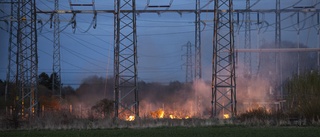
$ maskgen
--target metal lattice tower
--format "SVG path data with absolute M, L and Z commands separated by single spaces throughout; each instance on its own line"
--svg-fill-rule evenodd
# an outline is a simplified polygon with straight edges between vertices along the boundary
M 10 42 L 9 49 L 9 61 L 7 75 L 7 80 L 15 84 L 12 85 L 7 84 L 6 90 L 10 95 L 14 101 L 14 110 L 13 114 L 16 118 L 20 117 L 25 119 L 27 113 L 31 118 L 37 112 L 38 98 L 38 75 L 37 77 L 38 69 L 37 40 L 36 23 L 36 11 L 35 0 L 12 0 L 11 3 L 10 35 L 9 42 Z
M 281 48 L 281 14 L 280 10 L 281 10 L 280 4 L 280 0 L 276 0 L 276 20 L 275 37 L 275 47 L 277 48 Z M 282 82 L 282 73 L 281 60 L 280 53 L 275 53 L 275 72 L 274 76 L 273 76 L 275 80 L 274 81 L 276 85 L 276 86 L 280 86 L 281 90 L 280 92 L 280 96 L 282 96 L 282 87 L 280 83 Z M 276 81 L 276 77 L 279 76 L 280 76 L 281 81 Z
M 61 101 L 61 71 L 60 54 L 60 23 L 59 14 L 55 13 L 53 16 L 54 26 L 54 30 L 53 34 L 54 38 L 53 42 L 53 58 L 52 83 L 52 89 L 53 95 L 58 95 L 58 96 Z M 59 0 L 55 0 L 54 7 L 55 7 L 54 10 L 57 11 L 59 10 Z M 57 90 L 56 88 L 57 86 Z
M 201 13 L 200 0 L 196 0 L 196 4 L 195 21 L 195 53 L 194 73 L 194 82 L 195 82 L 197 86 L 198 84 L 202 78 L 202 70 L 201 53 Z M 201 103 L 201 99 L 199 95 L 198 96 L 199 89 L 197 88 L 195 88 L 195 104 L 194 104 L 196 107 L 195 112 L 198 112 L 195 114 L 199 116 L 201 115 L 200 111 Z
M 200 4 L 200 0 L 196 0 L 196 5 L 195 22 L 195 71 L 195 79 L 201 79 L 202 77 L 202 72 L 201 55 L 201 19 L 200 15 L 201 13 Z
M 233 10 L 233 0 L 215 0 L 214 7 L 215 12 L 214 15 L 214 27 L 213 60 L 212 83 L 212 117 L 222 117 L 222 115 L 227 114 L 233 117 L 236 115 L 236 95 L 235 66 L 234 45 Z
M 184 65 L 186 68 L 185 82 L 188 83 L 193 82 L 193 70 L 192 55 L 192 45 L 190 41 L 188 41 L 186 45 L 183 46 L 185 46 L 187 50 L 185 54 L 183 56 L 187 57 L 186 58 L 186 63 L 184 63 Z
M 245 42 L 244 49 L 251 49 L 251 21 L 250 12 L 245 12 Z M 251 59 L 251 53 L 249 52 L 245 52 L 244 55 L 244 63 L 246 70 L 245 76 L 246 74 L 246 76 L 250 76 L 252 72 Z M 246 0 L 246 10 L 250 10 L 251 7 L 250 0 Z
M 1 20 L 5 18 L 7 17 L 5 16 L 8 16 L 2 8 L 1 6 L 0 9 L 0 18 Z M 3 28 L 1 24 L 0 27 L 0 29 L 8 32 L 8 29 L 7 28 Z M 8 22 L 7 21 L 3 21 L 7 24 L 5 25 L 8 25 Z
M 131 114 L 139 116 L 139 103 L 138 98 L 137 75 L 137 46 L 136 23 L 136 9 L 135 0 L 115 0 L 114 29 L 114 36 L 115 41 L 114 50 L 114 64 L 115 92 L 114 96 L 115 100 L 115 118 L 122 118 L 126 117 Z M 130 12 L 123 12 L 123 10 L 130 10 Z M 122 113 L 127 112 L 129 113 Z
M 7 68 L 6 81 L 5 96 L 6 104 L 10 99 L 10 101 L 15 100 L 13 96 L 17 93 L 13 93 L 17 90 L 18 77 L 17 72 L 18 67 L 17 62 L 18 62 L 17 57 L 18 53 L 18 42 L 17 44 L 18 38 L 18 20 L 17 22 L 18 14 L 18 10 L 17 10 L 19 5 L 17 2 L 19 1 L 17 0 L 13 0 L 10 2 L 12 2 L 10 6 L 11 10 L 10 15 L 10 22 L 9 31 L 10 35 L 9 37 L 8 56 L 8 64 Z

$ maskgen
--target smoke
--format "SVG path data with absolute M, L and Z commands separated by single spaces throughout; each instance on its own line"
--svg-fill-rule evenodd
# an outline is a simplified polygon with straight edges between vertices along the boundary
M 259 53 L 252 56 L 255 57 L 258 62 L 253 63 L 252 73 L 248 75 L 248 70 L 245 65 L 241 61 L 237 63 L 236 72 L 236 81 L 237 109 L 239 114 L 255 108 L 262 107 L 269 109 L 277 108 L 279 105 L 279 96 L 282 95 L 279 88 L 283 81 L 297 72 L 297 62 L 300 62 L 300 71 L 312 69 L 315 65 L 316 58 L 313 53 L 300 53 L 300 59 L 297 58 L 297 53 L 280 53 L 281 60 L 280 61 L 282 72 L 281 76 L 276 68 L 279 67 L 275 62 L 275 53 Z M 211 113 L 212 87 L 211 81 L 196 80 L 191 83 L 182 83 L 178 81 L 173 81 L 166 85 L 155 82 L 148 83 L 141 81 L 139 83 L 139 95 L 140 117 L 150 117 L 151 112 L 154 112 L 160 109 L 164 111 L 166 117 L 173 115 L 182 118 L 187 116 L 205 118 L 209 117 Z M 105 88 L 107 93 L 106 95 L 108 99 L 113 100 L 113 83 L 109 83 L 105 86 L 105 78 L 94 76 L 85 79 L 80 87 L 76 90 L 79 102 L 89 106 L 92 105 L 104 97 Z M 282 42 L 282 48 L 294 48 L 295 44 L 288 42 Z M 267 43 L 260 48 L 274 48 L 273 44 Z M 307 47 L 301 44 L 301 48 Z M 111 79 L 107 81 L 114 81 Z
M 201 80 L 197 80 L 196 82 L 190 83 L 171 82 L 169 85 L 164 85 L 153 83 L 149 83 L 149 86 L 145 85 L 145 87 L 152 87 L 154 88 L 147 91 L 141 87 L 140 90 L 143 94 L 140 99 L 140 113 L 142 117 L 150 117 L 150 113 L 156 111 L 160 109 L 164 110 L 165 114 L 164 118 L 165 117 L 169 117 L 170 114 L 177 118 L 194 117 L 204 117 L 204 115 L 209 115 L 210 113 L 209 111 L 211 106 L 210 102 L 211 98 L 211 88 L 210 84 L 205 82 Z M 144 92 L 148 92 L 150 94 L 144 94 Z
M 245 71 L 244 71 L 242 67 L 238 67 L 236 71 L 239 72 L 244 72 L 242 73 L 237 73 L 238 76 L 236 80 L 237 88 L 236 87 L 237 97 L 237 107 L 238 113 L 242 113 L 252 109 L 256 109 L 260 107 L 267 108 L 265 109 L 269 109 L 271 108 L 270 104 L 275 101 L 273 97 L 271 97 L 275 94 L 272 85 L 267 77 L 250 77 L 243 75 Z
M 211 113 L 209 112 L 211 107 L 212 93 L 211 82 L 206 82 L 200 79 L 197 79 L 193 84 L 193 90 L 195 93 L 197 107 L 198 109 L 196 110 L 199 116 L 201 117 L 210 115 Z
M 251 67 L 252 71 L 250 75 L 248 75 L 248 68 L 241 62 L 243 58 L 238 59 L 241 61 L 237 64 L 236 72 L 237 76 L 237 93 L 238 109 L 238 113 L 244 112 L 248 110 L 260 107 L 263 107 L 267 109 L 277 109 L 280 107 L 280 103 L 285 98 L 282 98 L 286 95 L 285 91 L 281 91 L 281 87 L 286 80 L 296 74 L 311 70 L 316 68 L 315 64 L 316 60 L 315 52 L 293 52 L 271 53 L 262 53 L 252 54 L 252 57 L 257 59 L 258 62 L 253 62 Z M 290 42 L 282 41 L 280 48 L 297 48 L 297 44 Z M 265 43 L 259 48 L 276 48 L 274 43 Z M 300 44 L 300 48 L 307 48 L 307 45 Z M 298 59 L 298 54 L 300 55 Z

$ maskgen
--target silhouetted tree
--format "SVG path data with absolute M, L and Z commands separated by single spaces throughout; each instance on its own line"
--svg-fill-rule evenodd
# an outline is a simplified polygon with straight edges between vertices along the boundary
M 50 83 L 50 79 L 48 75 L 49 74 L 47 74 L 44 72 L 42 72 L 39 76 L 39 85 L 42 85 L 48 88 L 49 90 Z
M 103 99 L 99 101 L 93 106 L 92 107 L 91 109 L 98 113 L 103 114 L 104 117 L 108 117 L 110 118 L 112 117 L 112 113 L 114 110 L 114 102 L 110 100 L 106 99 Z
M 61 81 L 60 81 L 59 77 L 56 72 L 53 72 L 50 76 L 49 82 L 50 80 L 49 84 L 50 83 L 49 87 L 51 88 L 48 88 L 52 90 L 53 89 L 58 90 L 61 85 Z M 55 87 L 52 87 L 53 86 Z
M 320 99 L 319 101 L 320 95 L 320 73 L 315 71 L 311 72 L 307 72 L 303 74 L 299 75 L 301 76 L 296 75 L 289 80 L 286 85 L 285 88 L 287 90 L 288 94 L 287 100 L 290 110 L 294 112 L 300 113 L 300 115 L 305 117 L 308 121 L 314 120 L 318 121 L 319 120 L 320 112 Z
M 42 85 L 46 87 L 51 90 L 53 89 L 52 85 L 53 87 L 52 83 L 54 83 L 54 88 L 56 91 L 59 87 L 60 85 L 61 87 L 61 83 L 60 78 L 58 81 L 58 76 L 56 72 L 55 74 L 55 72 L 50 75 L 50 78 L 49 75 L 44 72 L 42 72 L 39 76 L 39 85 Z M 54 80 L 53 82 L 53 78 L 54 76 Z
M 5 82 L 3 82 L 0 78 L 0 96 L 3 96 L 5 93 Z

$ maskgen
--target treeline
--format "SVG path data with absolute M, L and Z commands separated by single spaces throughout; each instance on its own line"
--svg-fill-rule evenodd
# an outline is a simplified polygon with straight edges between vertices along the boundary
M 292 116 L 300 118 L 304 118 L 308 120 L 313 120 L 318 121 L 320 117 L 320 73 L 317 71 L 311 71 L 304 73 L 301 75 L 296 75 L 291 78 L 286 84 L 285 89 L 288 93 L 288 95 L 286 99 L 288 108 L 292 115 Z
M 286 110 L 291 117 L 306 118 L 306 119 L 319 120 L 320 112 L 320 75 L 318 71 L 308 71 L 298 76 L 299 75 L 295 75 L 284 83 L 284 89 L 287 93 L 286 100 Z M 81 104 L 89 106 L 94 106 L 101 105 L 101 101 L 109 104 L 113 101 L 114 87 L 113 78 L 105 78 L 97 76 L 92 76 L 84 79 L 78 88 L 75 89 L 68 85 L 61 85 L 62 97 L 66 104 Z M 138 82 L 139 92 L 139 99 L 141 103 L 143 101 L 149 104 L 161 106 L 162 103 L 171 104 L 175 104 L 175 106 L 182 106 L 186 101 L 194 96 L 193 88 L 191 83 L 186 84 L 178 81 L 173 81 L 168 84 L 164 84 L 155 82 L 147 82 L 141 81 Z M 52 83 L 51 79 L 54 74 L 50 76 L 42 72 L 39 76 L 39 103 L 49 109 L 59 109 L 59 100 L 52 91 Z M 0 80 L 1 109 L 4 110 L 5 106 L 4 98 L 6 81 Z M 9 105 L 13 102 L 10 100 Z
M 65 104 L 78 104 L 80 103 L 87 106 L 93 106 L 97 104 L 104 99 L 111 101 L 113 101 L 114 95 L 114 79 L 111 77 L 107 79 L 103 77 L 97 76 L 91 76 L 83 79 L 78 88 L 74 88 L 70 85 L 59 85 L 60 81 L 52 81 L 52 77 L 57 77 L 56 74 L 47 75 L 49 74 L 43 72 L 38 76 L 39 84 L 38 91 L 39 103 L 41 106 L 45 106 L 47 110 L 50 109 L 60 109 L 59 100 L 58 96 L 59 94 L 59 86 L 61 86 L 61 95 L 63 99 Z M 193 95 L 191 82 L 187 84 L 177 81 L 173 81 L 168 84 L 166 84 L 155 82 L 149 82 L 139 81 L 138 84 L 139 96 L 139 100 L 147 101 L 155 105 L 160 102 L 165 102 L 169 104 L 174 103 L 177 105 L 182 101 L 181 104 Z M 1 98 L 4 98 L 6 81 L 0 80 L 0 94 Z M 10 92 L 7 105 L 13 105 L 13 98 Z M 5 104 L 4 99 L 1 99 L 1 110 L 5 109 Z M 11 85 L 10 89 L 15 89 L 14 84 L 12 83 L 8 85 Z

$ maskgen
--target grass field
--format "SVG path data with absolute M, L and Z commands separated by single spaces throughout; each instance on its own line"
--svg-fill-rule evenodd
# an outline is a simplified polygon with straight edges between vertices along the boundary
M 114 137 L 112 136 L 121 137 L 165 137 L 169 136 L 180 137 L 220 137 L 320 137 L 320 127 L 248 127 L 234 126 L 236 127 L 228 126 L 215 126 L 211 127 L 167 127 L 155 128 L 133 129 L 111 129 L 89 130 L 27 130 L 22 130 L 0 131 L 0 137 L 103 137 Z

